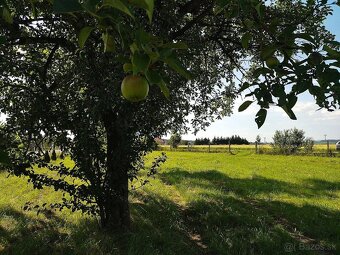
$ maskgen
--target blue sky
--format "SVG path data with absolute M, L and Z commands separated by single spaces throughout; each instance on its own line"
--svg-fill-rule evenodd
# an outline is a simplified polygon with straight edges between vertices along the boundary
M 307 137 L 311 137 L 316 140 L 323 140 L 326 133 L 328 139 L 340 139 L 340 110 L 333 112 L 328 112 L 324 110 L 317 111 L 318 107 L 314 102 L 313 98 L 310 95 L 304 94 L 299 97 L 298 102 L 294 109 L 294 111 L 297 117 L 297 120 L 292 120 L 286 115 L 284 111 L 277 107 L 269 110 L 265 124 L 259 129 L 254 121 L 255 115 L 258 109 L 255 104 L 242 113 L 237 112 L 238 106 L 243 102 L 241 98 L 237 99 L 235 103 L 234 113 L 230 117 L 226 117 L 213 123 L 204 131 L 199 131 L 196 137 L 207 137 L 212 138 L 215 136 L 229 136 L 236 134 L 246 138 L 250 141 L 254 141 L 256 136 L 259 135 L 268 142 L 272 142 L 272 137 L 276 129 L 277 130 L 288 129 L 296 127 L 305 131 Z M 335 7 L 333 15 L 328 17 L 325 23 L 326 28 L 336 35 L 336 39 L 340 42 L 340 7 Z M 193 134 L 182 135 L 182 139 L 188 139 L 192 140 L 196 138 Z

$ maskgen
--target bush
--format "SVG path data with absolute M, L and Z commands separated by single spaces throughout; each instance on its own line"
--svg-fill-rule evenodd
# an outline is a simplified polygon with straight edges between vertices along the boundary
M 307 144 L 309 150 L 314 146 L 310 144 L 312 142 L 311 138 L 306 139 L 304 135 L 306 133 L 302 130 L 300 130 L 295 128 L 293 129 L 286 130 L 280 131 L 276 130 L 273 139 L 273 143 L 272 145 L 275 152 L 283 154 L 293 154 L 297 152 L 299 148 L 300 148 L 306 144 Z
M 61 158 L 59 159 L 64 159 L 65 157 L 64 152 L 62 151 L 59 157 Z

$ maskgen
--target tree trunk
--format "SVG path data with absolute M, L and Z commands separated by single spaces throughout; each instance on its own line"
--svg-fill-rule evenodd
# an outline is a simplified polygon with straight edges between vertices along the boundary
M 104 119 L 104 123 L 107 135 L 107 172 L 105 180 L 106 187 L 105 188 L 105 196 L 101 216 L 101 221 L 102 227 L 112 230 L 127 230 L 130 226 L 130 214 L 128 198 L 128 175 L 127 173 L 129 165 L 126 153 L 124 153 L 126 144 L 124 144 L 124 129 L 115 117 L 116 117 L 111 111 Z

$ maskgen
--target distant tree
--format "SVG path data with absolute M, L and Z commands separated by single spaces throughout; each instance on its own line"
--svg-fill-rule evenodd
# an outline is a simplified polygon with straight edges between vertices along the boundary
M 275 133 L 273 137 L 273 146 L 274 150 L 280 153 L 289 154 L 296 153 L 298 149 L 302 146 L 305 140 L 304 132 L 305 131 L 294 128 L 292 129 L 280 131 L 279 130 L 275 131 Z
M 261 139 L 260 135 L 257 135 L 255 140 L 257 143 L 261 143 Z
M 169 143 L 170 144 L 172 148 L 177 148 L 181 141 L 181 137 L 180 134 L 176 133 L 175 133 L 173 134 L 172 134 L 170 138 Z
M 208 138 L 196 138 L 194 144 L 197 145 L 209 145 L 210 143 L 210 139 Z

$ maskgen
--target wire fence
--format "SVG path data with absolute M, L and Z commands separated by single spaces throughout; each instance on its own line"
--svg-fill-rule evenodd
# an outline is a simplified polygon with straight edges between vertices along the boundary
M 315 145 L 311 151 L 306 151 L 303 147 L 298 149 L 295 153 L 283 153 L 276 150 L 269 144 L 265 144 L 235 145 L 180 145 L 176 148 L 173 148 L 169 145 L 158 145 L 156 150 L 161 151 L 166 151 L 189 152 L 214 153 L 233 153 L 235 154 L 241 152 L 252 152 L 258 154 L 269 154 L 276 155 L 280 154 L 299 155 L 318 156 L 327 157 L 340 157 L 340 151 L 336 149 L 335 144 L 319 144 Z

